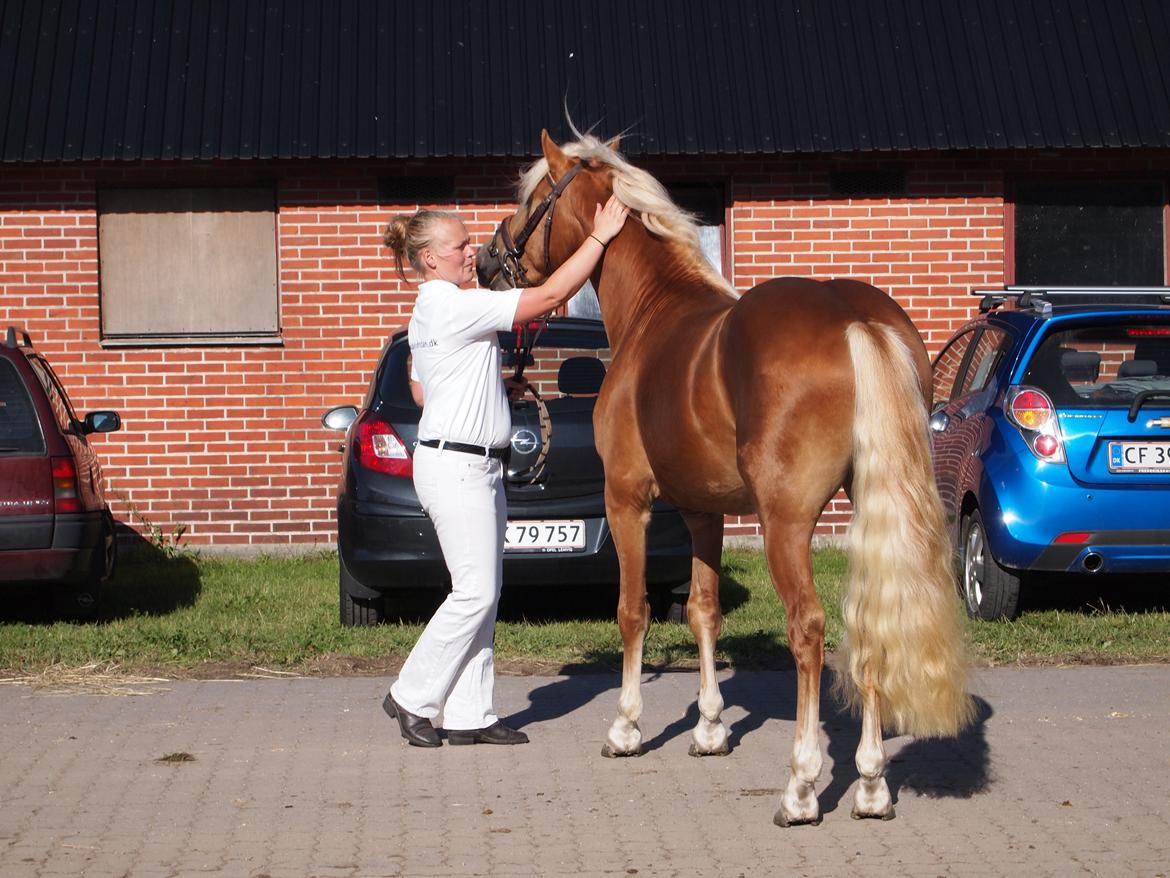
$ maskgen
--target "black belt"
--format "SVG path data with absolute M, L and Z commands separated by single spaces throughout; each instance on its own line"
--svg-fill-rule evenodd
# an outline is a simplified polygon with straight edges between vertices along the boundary
M 433 448 L 440 448 L 494 458 L 500 460 L 506 460 L 510 446 L 504 446 L 498 448 L 434 439 L 420 440 L 418 444 Z

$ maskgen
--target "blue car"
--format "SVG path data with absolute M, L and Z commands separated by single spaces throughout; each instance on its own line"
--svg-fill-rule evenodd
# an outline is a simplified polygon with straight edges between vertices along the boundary
M 1039 573 L 1084 577 L 1104 575 L 1170 572 L 1170 289 L 1056 289 L 1012 288 L 983 295 L 979 317 L 958 330 L 933 363 L 932 429 L 935 474 L 956 550 L 962 592 L 969 616 L 990 620 L 1013 618 L 1019 612 L 1021 588 Z

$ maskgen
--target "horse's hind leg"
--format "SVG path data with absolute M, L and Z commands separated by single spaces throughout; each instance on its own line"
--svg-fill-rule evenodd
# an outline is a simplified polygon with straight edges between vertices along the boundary
M 863 697 L 862 730 L 855 761 L 860 777 L 855 795 L 852 816 L 856 819 L 868 818 L 893 819 L 895 815 L 891 795 L 884 776 L 887 759 L 882 739 L 879 697 L 873 685 L 867 681 Z
M 721 624 L 721 610 L 718 591 L 723 532 L 723 515 L 686 513 L 684 517 L 691 532 L 693 547 L 692 580 L 687 606 L 688 621 L 699 649 L 700 683 L 698 702 L 700 718 L 692 734 L 690 754 L 694 756 L 726 754 L 729 750 L 727 730 L 720 717 L 724 706 L 715 671 L 715 647 Z
M 642 735 L 638 723 L 644 705 L 640 690 L 644 638 L 649 626 L 650 610 L 646 595 L 645 570 L 645 530 L 649 516 L 649 508 L 640 509 L 636 504 L 615 502 L 616 491 L 607 483 L 606 492 L 607 516 L 618 554 L 620 569 L 620 593 L 618 609 L 618 621 L 623 643 L 622 689 L 619 698 L 618 713 L 608 733 L 601 755 L 608 757 L 640 755 Z
M 825 614 L 813 583 L 810 552 L 810 530 L 808 525 L 793 525 L 775 521 L 762 514 L 760 519 L 765 522 L 765 550 L 775 588 L 785 606 L 788 620 L 787 631 L 797 670 L 797 697 L 796 728 L 791 761 L 791 776 L 773 820 L 779 826 L 820 822 L 821 814 L 814 787 L 823 766 L 819 730 L 820 679 L 823 667 Z

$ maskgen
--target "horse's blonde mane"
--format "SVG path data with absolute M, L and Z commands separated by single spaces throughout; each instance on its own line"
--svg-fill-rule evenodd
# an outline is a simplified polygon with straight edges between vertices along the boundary
M 634 212 L 648 231 L 674 245 L 688 267 L 725 293 L 738 297 L 733 287 L 707 260 L 700 248 L 696 217 L 675 204 L 661 183 L 647 172 L 631 164 L 617 152 L 592 134 L 578 132 L 573 128 L 578 140 L 561 145 L 561 149 L 569 156 L 583 162 L 593 161 L 611 168 L 613 190 L 620 200 Z M 519 202 L 526 203 L 542 180 L 549 174 L 548 160 L 542 157 L 522 173 L 519 186 Z

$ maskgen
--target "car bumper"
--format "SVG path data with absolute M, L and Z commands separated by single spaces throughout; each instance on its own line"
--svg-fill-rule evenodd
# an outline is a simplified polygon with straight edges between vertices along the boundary
M 376 592 L 404 588 L 445 586 L 449 579 L 432 523 L 424 516 L 392 516 L 363 514 L 344 506 L 339 509 L 339 550 L 345 570 L 360 592 Z M 585 549 L 572 552 L 506 552 L 504 558 L 504 584 L 569 586 L 619 582 L 619 567 L 615 547 L 605 517 L 584 517 L 586 532 Z M 689 579 L 691 570 L 691 546 L 689 533 L 680 515 L 674 510 L 654 511 L 647 529 L 647 584 L 678 584 Z
M 51 545 L 45 548 L 29 549 L 9 548 L 0 552 L 0 582 L 24 582 L 45 581 L 75 583 L 85 580 L 94 571 L 99 560 L 103 557 L 101 512 L 57 515 L 53 526 Z
M 1091 574 L 1098 573 L 1170 573 L 1170 503 L 1166 503 L 1164 490 L 1087 488 L 1076 483 L 1068 473 L 1051 464 L 1043 479 L 1015 479 L 1012 474 L 991 470 L 985 473 L 981 490 L 982 509 L 990 552 L 1002 566 L 1016 570 Z M 1071 542 L 1057 542 L 1062 535 L 1085 534 Z

